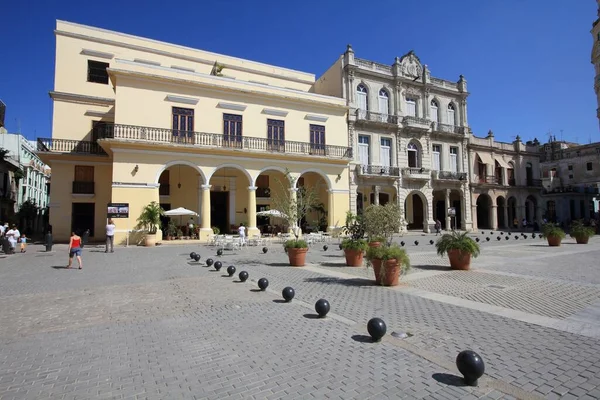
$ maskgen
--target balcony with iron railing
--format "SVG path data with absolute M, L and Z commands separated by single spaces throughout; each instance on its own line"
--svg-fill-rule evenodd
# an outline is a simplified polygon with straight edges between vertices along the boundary
M 389 176 L 396 177 L 400 176 L 400 170 L 398 167 L 390 166 L 366 165 L 361 165 L 359 171 L 360 175 L 367 176 Z
M 271 139 L 259 137 L 228 135 L 202 132 L 182 131 L 168 129 L 118 124 L 107 124 L 94 132 L 99 140 L 107 139 L 130 142 L 138 142 L 152 144 L 177 144 L 189 147 L 196 147 L 216 149 L 237 149 L 251 152 L 272 153 L 281 153 L 291 155 L 316 156 L 337 159 L 352 159 L 352 148 L 344 146 Z M 38 152 L 65 153 L 106 154 L 98 142 L 82 141 L 66 139 L 40 139 L 38 141 Z
M 396 115 L 377 113 L 370 111 L 358 109 L 356 111 L 356 115 L 357 121 L 365 121 L 378 123 L 389 124 L 397 125 L 398 121 L 398 117 Z
M 464 132 L 464 128 L 459 126 L 439 123 L 437 122 L 433 122 L 432 125 L 432 129 L 434 133 L 444 133 L 457 134 L 461 134 Z
M 405 128 L 410 128 L 418 130 L 426 131 L 431 128 L 431 121 L 427 119 L 414 116 L 405 116 L 402 121 Z
M 94 189 L 95 185 L 95 182 L 83 181 L 73 181 L 72 184 L 72 193 L 75 194 L 93 194 L 95 193 Z
M 499 185 L 498 177 L 497 177 L 493 175 L 477 175 L 475 181 L 474 179 L 474 183 L 478 184 Z
M 420 180 L 428 180 L 431 178 L 431 174 L 430 170 L 424 168 L 418 167 L 406 167 L 402 169 L 402 175 L 405 179 Z
M 459 181 L 466 181 L 468 175 L 464 172 L 439 171 L 432 171 L 432 176 L 434 180 L 438 180 Z

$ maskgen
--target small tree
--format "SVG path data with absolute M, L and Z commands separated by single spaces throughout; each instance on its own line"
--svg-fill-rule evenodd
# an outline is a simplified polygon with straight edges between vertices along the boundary
M 403 226 L 404 221 L 402 209 L 398 204 L 392 203 L 388 203 L 384 206 L 378 205 L 372 205 L 366 208 L 363 215 L 366 234 L 371 241 L 377 241 L 375 239 L 383 239 L 386 243 L 390 243 L 394 234 L 399 232 Z
M 289 189 L 296 187 L 296 180 L 292 175 L 288 169 L 285 173 L 285 182 L 275 178 L 275 182 L 282 189 L 272 197 L 272 202 L 275 208 L 284 214 L 283 217 L 291 228 L 297 242 L 301 234 L 300 226 L 302 221 L 307 215 L 318 203 L 319 197 L 315 189 L 318 185 L 311 187 L 299 187 L 295 192 Z
M 164 211 L 157 202 L 153 201 L 146 206 L 145 206 L 137 220 L 138 222 L 138 226 L 148 231 L 148 234 L 152 235 L 157 233 L 158 226 L 160 225 L 161 221 L 160 217 L 164 215 Z

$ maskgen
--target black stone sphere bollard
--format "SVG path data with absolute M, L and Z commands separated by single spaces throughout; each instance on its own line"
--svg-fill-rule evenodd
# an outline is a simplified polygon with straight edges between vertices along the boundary
M 282 296 L 286 302 L 291 302 L 295 295 L 295 292 L 293 288 L 291 287 L 285 287 L 282 291 Z
M 206 260 L 206 264 L 208 267 L 212 266 L 214 262 L 212 258 L 210 258 Z
M 475 352 L 471 350 L 466 350 L 459 353 L 456 359 L 456 364 L 458 369 L 464 377 L 465 383 L 470 386 L 477 386 L 477 382 L 479 378 L 483 375 L 485 370 L 485 366 L 484 362 L 480 356 Z
M 497 238 L 498 242 L 499 241 L 502 239 L 499 235 Z
M 195 254 L 195 252 L 191 252 L 189 256 L 190 256 L 190 259 L 195 259 L 196 252 Z
M 193 258 L 196 262 L 199 262 L 201 258 L 201 256 L 200 255 L 196 253 Z
M 340 243 L 339 246 L 339 250 L 342 250 L 343 248 L 342 243 Z
M 324 299 L 319 299 L 315 304 L 315 310 L 319 316 L 320 318 L 324 318 L 330 310 L 330 305 L 328 301 Z
M 419 242 L 416 240 L 415 239 L 414 245 L 417 246 L 419 245 Z
M 480 242 L 480 239 L 478 237 L 474 240 L 476 240 L 476 242 Z
M 532 235 L 533 240 L 534 239 L 536 238 L 536 234 L 534 232 Z
M 506 236 L 505 239 L 508 240 L 511 238 L 508 236 Z
M 328 250 L 328 246 L 327 245 L 323 245 L 323 250 L 326 251 Z
M 268 280 L 265 278 L 260 278 L 258 281 L 258 287 L 259 287 L 261 291 L 265 291 L 269 284 Z
M 263 253 L 267 254 L 266 253 L 268 252 L 268 248 L 267 247 L 263 247 L 262 249 Z
M 218 249 L 217 252 L 217 256 L 221 256 L 223 255 L 223 251 L 222 249 Z
M 490 239 L 489 237 L 488 237 L 486 237 L 486 241 L 488 241 L 489 243 Z
M 404 241 L 400 241 L 402 242 L 400 243 L 403 248 L 405 246 L 405 242 Z
M 499 235 L 503 235 L 503 232 L 500 232 Z
M 243 282 L 244 282 L 248 279 L 249 275 L 248 272 L 244 271 L 241 271 L 238 276 L 240 281 Z
M 214 266 L 215 270 L 219 271 L 222 267 L 222 262 L 220 261 L 218 261 L 214 263 Z
M 235 266 L 232 265 L 227 268 L 227 272 L 230 277 L 234 275 L 236 271 L 236 270 Z
M 516 235 L 514 236 L 515 240 L 518 240 L 520 238 Z
M 430 240 L 430 244 L 433 245 L 434 243 L 434 241 L 432 240 Z
M 383 320 L 379 318 L 373 318 L 368 321 L 367 330 L 369 334 L 374 342 L 379 342 L 385 335 L 387 330 L 387 326 Z

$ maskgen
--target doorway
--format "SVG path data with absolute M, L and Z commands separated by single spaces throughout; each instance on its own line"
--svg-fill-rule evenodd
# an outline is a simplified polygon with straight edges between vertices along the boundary
M 230 227 L 228 221 L 229 196 L 229 192 L 215 191 L 210 192 L 211 210 L 211 222 L 212 226 L 218 227 L 221 233 L 230 233 Z
M 411 225 L 410 223 L 409 229 L 422 229 L 424 228 L 423 224 L 424 220 L 424 206 L 423 202 L 421 198 L 418 194 L 412 194 L 412 201 L 413 221 Z
M 76 233 L 81 236 L 88 228 L 90 232 L 90 237 L 94 237 L 95 225 L 95 203 L 72 203 L 72 212 L 71 231 Z

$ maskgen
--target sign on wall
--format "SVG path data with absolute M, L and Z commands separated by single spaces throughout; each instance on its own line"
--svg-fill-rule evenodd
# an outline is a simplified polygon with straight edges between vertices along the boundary
M 107 209 L 107 218 L 128 218 L 129 216 L 129 204 L 127 203 L 109 203 Z
M 453 217 L 457 216 L 456 215 L 456 211 L 455 207 L 452 207 L 448 208 L 448 216 Z

